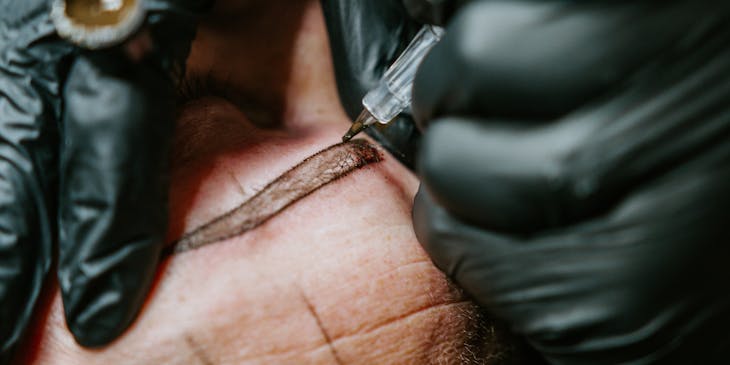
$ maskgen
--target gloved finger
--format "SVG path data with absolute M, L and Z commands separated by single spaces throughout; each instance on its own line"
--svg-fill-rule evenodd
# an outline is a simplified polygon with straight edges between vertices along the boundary
M 45 135 L 44 128 L 36 123 L 44 123 L 42 115 L 34 119 L 22 114 L 6 113 L 0 119 L 0 127 L 4 141 L 0 146 L 0 365 L 9 362 L 10 357 L 29 323 L 51 261 L 51 250 L 55 229 L 53 221 L 48 219 L 54 206 L 47 193 L 51 187 L 41 182 L 41 178 L 46 174 L 38 169 L 49 169 L 45 172 L 52 174 L 53 165 L 39 164 L 43 159 L 43 154 L 52 153 L 50 148 L 41 147 L 39 151 L 27 151 L 21 143 L 11 147 L 6 141 L 18 142 L 25 138 L 30 141 L 38 141 L 33 135 Z M 0 98 L 0 105 L 24 108 L 30 105 L 39 105 L 36 100 L 29 100 L 21 96 L 16 101 L 21 102 L 25 101 L 29 104 L 9 104 L 4 98 Z M 18 91 L 1 81 L 0 88 L 4 92 L 13 93 Z
M 498 119 L 445 118 L 434 121 L 424 138 L 419 172 L 437 201 L 457 216 L 492 228 L 527 232 L 565 224 L 595 215 L 609 208 L 624 195 L 637 187 L 661 176 L 668 170 L 689 162 L 713 146 L 722 145 L 730 123 L 725 105 L 730 95 L 730 86 L 727 76 L 730 71 L 730 53 L 726 46 L 730 40 L 730 31 L 716 32 L 691 54 L 673 59 L 645 74 L 633 78 L 644 80 L 616 95 L 603 98 L 549 124 L 509 122 L 498 123 Z
M 716 245 L 730 239 L 725 226 L 725 211 L 730 198 L 724 186 L 730 172 L 725 168 L 728 154 L 726 149 L 718 148 L 695 163 L 637 191 L 605 216 L 570 227 L 533 236 L 507 236 L 472 226 L 454 218 L 434 202 L 422 187 L 414 204 L 414 226 L 418 239 L 437 265 L 451 276 L 480 302 L 511 323 L 518 332 L 527 335 L 535 346 L 552 361 L 566 363 L 621 363 L 667 356 L 689 360 L 703 347 L 711 357 L 728 341 L 722 325 L 730 313 L 730 297 L 723 288 L 725 263 L 730 253 L 727 245 Z
M 387 69 L 421 27 L 409 18 L 401 0 L 361 1 L 354 2 L 346 0 L 322 0 L 321 2 L 328 33 L 339 95 L 341 102 L 350 118 L 354 120 L 362 110 L 362 99 L 366 92 L 374 87 Z
M 442 41 L 433 48 L 420 67 L 414 86 L 413 114 L 422 129 L 434 118 L 446 115 L 479 115 L 497 118 L 548 120 L 564 114 L 603 94 L 679 43 L 690 47 L 726 19 L 722 14 L 707 14 L 706 5 L 691 1 L 677 1 L 659 4 L 654 2 L 546 2 L 524 1 L 479 1 L 463 6 L 451 20 Z
M 487 123 L 479 119 L 446 118 L 434 123 L 423 137 L 417 170 L 422 182 L 437 202 L 453 214 L 467 221 L 490 229 L 526 233 L 562 223 L 567 219 L 564 202 L 571 202 L 571 189 L 565 189 L 564 178 L 563 153 L 581 142 L 584 135 L 591 132 L 588 128 L 578 129 L 566 124 L 565 131 L 549 129 L 516 130 L 514 126 L 508 123 L 499 124 L 495 122 Z
M 65 143 L 62 147 L 60 209 L 60 256 L 58 274 L 67 322 L 77 341 L 84 346 L 99 346 L 110 342 L 129 326 L 139 310 L 147 294 L 158 262 L 167 220 L 167 169 L 168 149 L 174 123 L 174 94 L 171 81 L 168 76 L 146 64 L 134 64 L 114 51 L 86 54 L 77 59 L 71 68 L 64 92 L 65 109 L 63 130 Z
M 489 282 L 487 277 L 479 275 L 485 272 L 482 268 L 490 264 L 489 258 L 503 256 L 512 249 L 513 241 L 507 236 L 493 234 L 488 231 L 478 230 L 468 224 L 459 224 L 435 202 L 425 187 L 421 185 L 415 197 L 412 213 L 415 233 L 418 240 L 438 268 L 451 278 L 460 278 L 461 273 L 465 272 L 474 273 L 474 277 L 466 283 L 458 283 L 482 304 L 487 304 L 486 298 L 492 298 L 488 285 L 481 285 Z M 460 238 L 471 233 L 478 235 L 481 239 L 474 242 L 468 242 Z
M 56 206 L 58 134 L 56 116 L 60 106 L 59 91 L 59 73 L 61 68 L 56 66 L 71 52 L 72 48 L 53 37 L 55 30 L 46 15 L 48 4 L 46 0 L 29 0 L 18 3 L 3 2 L 0 20 L 2 31 L 0 46 L 0 147 L 0 364 L 8 364 L 29 323 L 51 262 L 53 244 L 56 236 Z
M 413 211 L 414 228 L 418 240 L 436 265 L 463 288 L 480 304 L 510 323 L 517 332 L 537 336 L 550 333 L 563 333 L 593 322 L 598 322 L 615 313 L 612 308 L 606 308 L 621 286 L 615 285 L 625 278 L 627 263 L 620 259 L 626 251 L 617 252 L 610 249 L 609 235 L 600 235 L 595 225 L 573 231 L 557 233 L 553 236 L 528 237 L 503 234 L 469 224 L 454 217 L 436 203 L 422 185 L 415 199 Z M 576 307 L 591 308 L 581 313 L 571 313 Z M 601 225 L 607 231 L 612 225 L 611 221 Z
M 469 2 L 469 0 L 402 0 L 405 7 L 411 17 L 422 23 L 432 24 L 444 26 L 456 10 L 465 3 Z

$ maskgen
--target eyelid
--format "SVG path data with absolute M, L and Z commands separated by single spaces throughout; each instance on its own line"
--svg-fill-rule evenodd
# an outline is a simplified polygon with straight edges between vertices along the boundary
M 182 106 L 206 97 L 217 97 L 225 100 L 237 106 L 236 98 L 233 94 L 230 79 L 223 81 L 215 77 L 210 73 L 203 75 L 196 74 L 188 75 L 180 82 L 177 88 L 177 105 Z
M 230 78 L 222 79 L 214 76 L 211 72 L 203 74 L 189 74 L 178 84 L 177 91 L 177 104 L 179 113 L 183 111 L 186 106 L 204 98 L 211 97 L 218 98 L 232 105 L 239 111 L 248 117 L 253 124 L 260 127 L 273 127 L 278 126 L 281 121 L 280 115 L 265 104 L 257 101 L 254 95 L 249 95 L 242 89 L 235 87 L 237 86 Z

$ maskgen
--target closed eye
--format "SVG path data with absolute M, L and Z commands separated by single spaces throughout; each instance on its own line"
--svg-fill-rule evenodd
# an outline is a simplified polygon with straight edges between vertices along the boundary
M 215 97 L 224 99 L 234 104 L 236 99 L 233 94 L 232 89 L 232 85 L 229 79 L 222 80 L 213 76 L 211 72 L 204 74 L 188 74 L 178 85 L 177 90 L 177 105 L 183 107 L 191 103 L 207 97 Z
M 206 98 L 218 98 L 230 103 L 246 116 L 248 120 L 256 126 L 262 128 L 274 128 L 282 125 L 280 111 L 256 98 L 239 85 L 231 81 L 230 77 L 222 78 L 215 76 L 212 69 L 207 72 L 187 74 L 179 83 L 176 90 L 177 98 L 178 112 L 182 114 L 187 106 Z

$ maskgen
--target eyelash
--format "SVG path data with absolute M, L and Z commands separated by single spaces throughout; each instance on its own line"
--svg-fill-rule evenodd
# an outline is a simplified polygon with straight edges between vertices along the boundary
M 198 75 L 192 75 L 185 78 L 180 82 L 177 88 L 177 105 L 182 106 L 187 104 L 206 97 L 217 97 L 229 101 L 233 100 L 231 89 L 228 81 L 223 82 L 209 74 L 204 76 Z
M 229 78 L 223 80 L 214 76 L 210 73 L 205 74 L 197 74 L 189 75 L 180 81 L 177 88 L 176 93 L 177 112 L 179 117 L 183 114 L 187 106 L 204 98 L 211 97 L 218 98 L 230 104 L 246 115 L 256 125 L 270 127 L 277 125 L 278 119 L 265 108 L 267 107 L 256 100 L 238 90 Z

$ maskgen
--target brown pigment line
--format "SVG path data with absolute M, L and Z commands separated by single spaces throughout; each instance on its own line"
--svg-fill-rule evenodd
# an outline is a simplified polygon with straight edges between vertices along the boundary
M 368 164 L 380 162 L 382 158 L 380 151 L 362 138 L 348 142 L 336 144 L 309 157 L 277 178 L 248 200 L 232 210 L 193 230 L 165 249 L 163 257 L 176 253 L 184 252 L 239 235 L 262 224 L 289 206 L 322 187 Z

